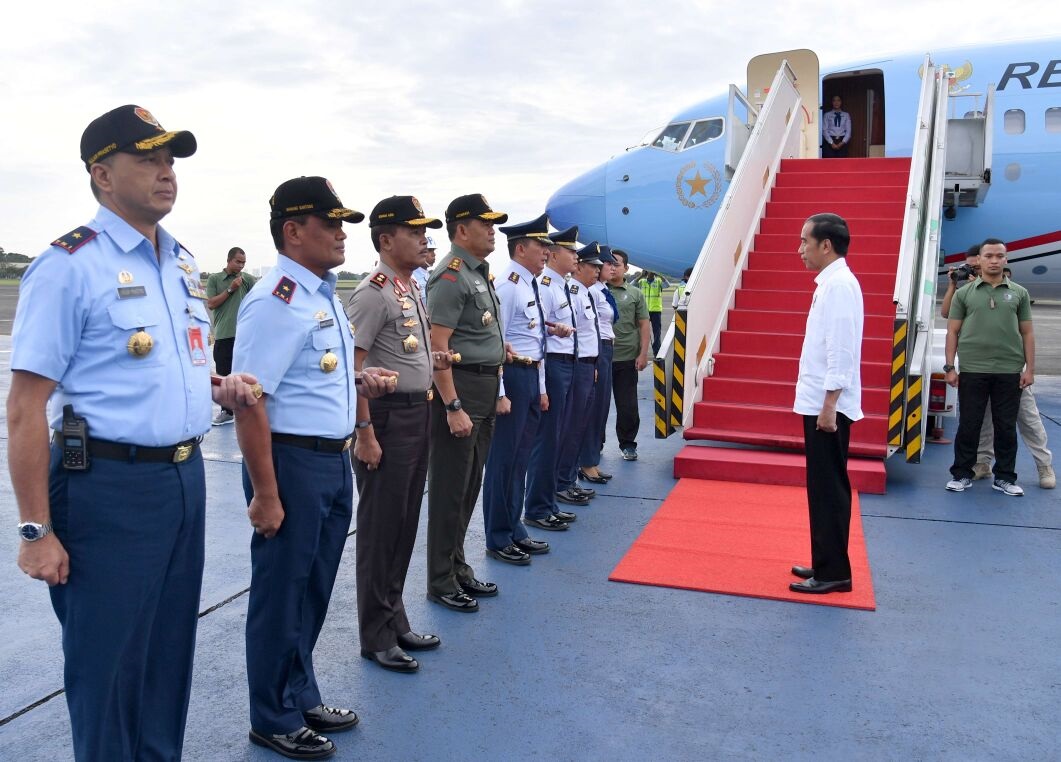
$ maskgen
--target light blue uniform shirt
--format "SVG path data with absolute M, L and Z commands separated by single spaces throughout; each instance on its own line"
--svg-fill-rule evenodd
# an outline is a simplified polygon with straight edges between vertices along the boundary
M 354 340 L 343 307 L 335 292 L 336 276 L 329 271 L 323 280 L 281 252 L 276 265 L 243 300 L 237 318 L 236 338 L 233 353 L 233 371 L 254 374 L 267 395 L 266 408 L 272 432 L 338 439 L 350 436 L 354 429 L 356 406 L 354 375 Z M 321 367 L 321 360 L 329 350 L 339 359 L 335 370 L 326 373 Z
M 574 326 L 574 318 L 568 297 L 565 292 L 565 277 L 546 267 L 538 280 L 541 300 L 546 320 L 555 323 L 562 323 L 570 326 Z M 551 335 L 547 336 L 547 353 L 575 354 L 575 335 L 560 337 Z
M 427 284 L 430 274 L 426 268 L 421 267 L 414 270 L 411 277 L 419 284 L 420 289 L 420 293 L 423 299 L 425 306 L 426 304 L 427 290 Z
M 55 245 L 36 258 L 23 277 L 13 332 L 12 370 L 29 371 L 59 383 L 48 405 L 51 428 L 60 429 L 63 405 L 72 404 L 76 414 L 86 419 L 90 437 L 150 447 L 169 446 L 203 434 L 210 428 L 211 405 L 209 349 L 205 346 L 211 323 L 203 300 L 190 295 L 184 277 L 199 285 L 199 271 L 193 257 L 163 228 L 157 227 L 158 258 L 152 243 L 110 210 L 102 206 L 87 227 L 99 234 L 71 253 Z M 137 357 L 127 351 L 128 340 L 141 328 L 153 338 L 154 346 L 146 356 Z M 190 329 L 197 329 L 201 345 L 195 352 L 203 364 L 193 365 Z
M 534 277 L 528 269 L 518 262 L 510 261 L 507 266 L 495 280 L 495 290 L 500 303 L 500 313 L 505 341 L 510 343 L 517 354 L 536 360 L 543 360 L 543 336 L 546 330 L 542 323 L 534 288 L 531 284 Z M 544 363 L 538 367 L 540 393 L 545 394 L 545 382 Z M 504 395 L 503 382 L 499 395 Z
M 594 298 L 597 310 L 600 333 L 602 339 L 614 340 L 614 332 L 613 328 L 614 312 L 604 293 L 606 286 L 603 282 L 598 281 L 590 287 L 590 294 Z
M 584 285 L 573 279 L 569 282 L 571 302 L 575 318 L 575 327 L 579 337 L 578 346 L 578 358 L 598 357 L 599 353 L 599 338 L 597 326 L 597 315 L 595 311 L 595 303 L 591 304 L 592 296 Z

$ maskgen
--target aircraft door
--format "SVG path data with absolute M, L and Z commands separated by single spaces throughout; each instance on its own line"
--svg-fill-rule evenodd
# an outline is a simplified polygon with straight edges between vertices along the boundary
M 801 146 L 801 156 L 805 158 L 818 157 L 820 138 L 819 119 L 820 115 L 819 90 L 818 84 L 820 73 L 819 61 L 815 53 L 807 48 L 758 55 L 750 60 L 747 67 L 747 90 L 748 98 L 756 108 L 761 107 L 767 96 L 775 75 L 782 62 L 787 60 L 796 77 L 795 85 L 801 96 L 803 123 Z

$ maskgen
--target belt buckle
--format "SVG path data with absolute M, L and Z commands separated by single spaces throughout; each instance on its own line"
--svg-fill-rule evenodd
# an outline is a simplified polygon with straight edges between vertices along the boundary
M 434 390 L 429 388 L 426 392 L 426 399 L 428 402 L 433 401 L 434 397 Z
M 342 452 L 345 452 L 349 450 L 352 444 L 353 438 L 348 436 L 344 441 Z
M 174 454 L 172 460 L 172 462 L 177 464 L 185 462 L 191 455 L 194 448 L 194 444 L 183 444 L 175 446 Z

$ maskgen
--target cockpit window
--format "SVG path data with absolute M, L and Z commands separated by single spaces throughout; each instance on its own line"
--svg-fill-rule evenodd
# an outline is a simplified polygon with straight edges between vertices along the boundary
M 663 128 L 652 144 L 655 147 L 670 151 L 678 151 L 689 127 L 689 123 L 683 123 L 671 124 Z
M 690 148 L 715 139 L 721 136 L 723 131 L 723 121 L 720 117 L 695 122 L 687 139 L 683 150 Z

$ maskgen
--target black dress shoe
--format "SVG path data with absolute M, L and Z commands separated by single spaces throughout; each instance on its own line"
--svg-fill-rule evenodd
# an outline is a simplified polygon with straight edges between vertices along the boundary
M 582 495 L 589 499 L 594 498 L 597 494 L 595 490 L 587 488 L 583 488 L 574 484 L 573 486 L 569 489 L 577 494 Z
M 581 480 L 597 484 L 607 484 L 608 479 L 603 476 L 591 475 L 580 469 L 578 471 L 578 478 Z
M 521 540 L 516 541 L 515 545 L 519 547 L 524 552 L 531 555 L 547 554 L 550 550 L 549 542 L 535 540 L 530 538 L 526 538 Z
M 814 571 L 812 567 L 796 566 L 791 567 L 791 573 L 796 576 L 806 580 L 812 578 L 814 575 Z
M 531 563 L 530 555 L 514 544 L 511 544 L 500 550 L 487 549 L 486 554 L 494 559 L 515 565 L 525 566 Z
M 561 521 L 567 523 L 574 523 L 577 519 L 577 514 L 572 512 L 564 511 L 558 509 L 552 515 Z
M 606 482 L 609 481 L 613 478 L 613 475 L 602 471 L 598 467 L 598 476 Z
M 483 582 L 473 578 L 470 581 L 458 580 L 458 583 L 465 594 L 474 598 L 491 597 L 498 595 L 498 587 L 495 583 L 489 582 Z
M 419 634 L 411 631 L 397 636 L 397 643 L 403 650 L 410 651 L 421 651 L 434 649 L 441 645 L 441 641 L 438 636 L 431 634 Z
M 336 753 L 336 748 L 333 742 L 307 727 L 302 727 L 296 731 L 286 734 L 270 734 L 260 733 L 252 729 L 249 733 L 249 739 L 254 744 L 271 749 L 281 755 L 292 759 L 307 760 L 324 759 L 332 756 Z
M 790 583 L 789 587 L 791 591 L 800 593 L 821 594 L 836 592 L 850 592 L 852 589 L 851 579 L 832 581 L 820 581 L 812 577 L 801 583 Z
M 357 714 L 351 710 L 331 707 L 323 704 L 302 713 L 306 726 L 316 731 L 325 732 L 336 732 L 352 728 L 360 722 Z
M 543 519 L 538 519 L 524 518 L 523 523 L 529 526 L 532 526 L 549 531 L 566 531 L 569 525 L 552 514 L 548 517 Z
M 362 657 L 375 662 L 384 668 L 395 672 L 410 673 L 417 671 L 419 666 L 418 662 L 407 654 L 401 647 L 395 645 L 384 651 L 373 652 L 365 650 L 361 650 Z
M 427 599 L 440 604 L 452 610 L 464 613 L 472 613 L 478 611 L 478 602 L 473 598 L 462 591 L 448 594 L 442 595 L 427 592 Z
M 589 498 L 581 493 L 574 490 L 574 488 L 569 488 L 563 491 L 554 493 L 558 501 L 569 504 L 584 506 L 588 504 Z

